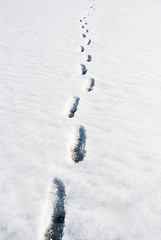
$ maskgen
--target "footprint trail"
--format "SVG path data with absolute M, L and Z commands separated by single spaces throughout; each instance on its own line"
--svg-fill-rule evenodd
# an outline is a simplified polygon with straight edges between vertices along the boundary
M 44 240 L 62 240 L 63 238 L 63 232 L 65 225 L 65 216 L 66 218 L 65 203 L 66 193 L 64 184 L 63 183 L 60 179 L 57 178 L 52 181 L 52 187 L 50 197 L 50 205 L 53 209 L 51 215 L 50 223 L 46 231 L 44 236 Z M 78 163 L 84 160 L 84 159 L 86 155 L 86 139 L 87 139 L 85 127 L 80 125 L 79 127 L 75 129 L 75 133 L 73 139 L 73 144 L 70 149 L 71 159 L 72 163 Z M 74 118 L 76 112 L 77 112 L 80 99 L 79 97 L 73 97 L 70 104 L 67 114 L 68 118 Z M 89 31 L 86 26 L 88 25 L 86 18 L 86 16 L 82 15 L 84 16 L 80 19 L 79 19 L 81 26 L 80 26 L 82 30 L 83 31 L 81 36 L 84 38 L 88 37 L 85 35 L 90 32 Z M 94 78 L 89 78 L 85 88 L 87 92 L 88 92 L 92 91 L 95 85 L 95 81 Z M 81 75 L 86 75 L 87 71 L 88 71 L 87 67 L 83 64 L 80 64 L 81 71 Z M 86 56 L 86 61 L 90 63 L 93 59 L 92 60 L 92 55 L 88 54 Z M 91 0 L 91 4 L 93 4 L 94 5 L 90 7 L 90 12 L 95 11 L 94 2 L 94 0 L 93 1 Z M 83 53 L 85 52 L 85 48 L 81 44 L 80 48 L 80 52 Z M 88 45 L 92 44 L 91 43 L 91 39 L 90 38 L 86 44 Z M 86 15 L 90 15 L 88 11 Z M 86 50 L 86 51 L 89 49 L 88 46 Z M 54 200 L 56 196 L 56 201 L 54 201 Z

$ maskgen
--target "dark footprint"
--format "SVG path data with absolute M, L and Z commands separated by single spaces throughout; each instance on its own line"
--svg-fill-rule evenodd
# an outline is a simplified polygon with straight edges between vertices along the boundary
M 81 64 L 81 67 L 82 75 L 85 75 L 87 72 L 88 71 L 85 65 Z
M 86 19 L 86 17 L 83 18 Z
M 82 126 L 80 126 L 77 130 L 76 136 L 76 140 L 75 144 L 71 150 L 71 155 L 72 159 L 74 162 L 75 163 L 79 163 L 77 162 L 83 161 L 84 158 L 86 153 L 85 147 L 86 145 L 86 132 L 84 127 Z
M 85 22 L 85 25 L 87 25 L 87 22 Z
M 91 39 L 89 39 L 87 45 L 90 45 L 91 43 Z
M 56 188 L 57 192 L 56 190 L 57 200 L 53 211 L 52 220 L 51 218 L 51 223 L 45 234 L 45 240 L 62 240 L 63 236 L 63 231 L 65 224 L 65 212 L 64 201 L 66 196 L 65 191 L 65 187 L 61 180 L 59 179 L 55 179 L 53 182 L 53 188 L 57 187 Z
M 82 22 L 81 18 L 80 21 L 81 22 Z
M 87 29 L 86 32 L 87 33 L 90 31 Z
M 81 48 L 81 52 L 84 52 L 85 50 L 86 49 L 82 46 L 79 48 Z
M 82 30 L 84 27 L 84 25 L 82 25 Z
M 84 34 L 81 35 L 83 36 L 81 37 L 86 38 L 86 35 Z
M 91 62 L 92 60 L 92 56 L 91 55 L 87 55 L 87 62 Z
M 90 78 L 87 85 L 86 90 L 89 92 L 93 90 L 95 84 L 95 80 L 92 78 Z
M 73 97 L 71 104 L 69 114 L 68 112 L 68 117 L 71 118 L 73 118 L 75 113 L 77 110 L 80 99 L 79 97 Z

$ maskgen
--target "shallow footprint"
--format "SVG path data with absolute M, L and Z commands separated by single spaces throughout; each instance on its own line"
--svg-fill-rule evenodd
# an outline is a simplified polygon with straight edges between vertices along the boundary
M 84 52 L 85 50 L 86 49 L 82 46 L 80 46 L 81 50 L 81 52 Z
M 88 71 L 85 65 L 83 64 L 81 64 L 81 69 L 82 75 L 85 75 L 87 72 Z
M 92 78 L 90 78 L 86 86 L 85 87 L 86 91 L 88 92 L 92 91 L 95 85 L 95 80 Z
M 92 60 L 92 56 L 91 55 L 87 55 L 87 62 L 91 62 Z
M 90 45 L 91 43 L 91 39 L 89 39 L 87 43 L 87 45 Z

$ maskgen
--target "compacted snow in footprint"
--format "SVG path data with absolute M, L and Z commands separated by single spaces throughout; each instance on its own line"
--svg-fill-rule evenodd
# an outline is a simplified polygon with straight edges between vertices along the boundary
M 52 238 L 58 240 L 161 240 L 161 173 L 161 66 L 161 3 L 157 0 L 130 0 L 83 0 L 79 1 L 71 0 L 66 1 L 40 0 L 35 1 L 27 0 L 1 1 L 0 14 L 0 130 L 0 240 L 41 240 Z M 73 128 L 78 130 L 81 125 L 85 137 L 80 137 L 79 131 L 73 136 Z M 66 112 L 67 105 L 71 98 L 70 105 Z

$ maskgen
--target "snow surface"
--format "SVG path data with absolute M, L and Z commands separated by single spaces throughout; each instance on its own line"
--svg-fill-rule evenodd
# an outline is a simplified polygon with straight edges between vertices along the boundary
M 56 199 L 56 189 L 50 189 L 54 179 L 59 179 L 63 182 L 65 189 L 65 214 L 64 240 L 161 240 L 161 234 L 161 126 L 161 2 L 157 0 L 95 0 L 95 11 L 92 10 L 93 3 L 87 0 L 13 0 L 0 1 L 0 152 L 0 239 L 5 240 L 44 240 L 44 233 L 50 221 L 53 203 Z M 73 134 L 79 125 L 84 126 L 86 133 L 86 155 L 83 161 L 74 164 L 71 158 L 71 148 L 74 141 Z M 67 118 L 67 105 L 73 97 L 80 97 L 78 108 L 73 118 Z M 95 84 L 91 92 L 85 90 L 90 78 L 94 78 Z M 81 64 L 85 65 L 88 71 L 85 75 L 81 75 Z M 87 55 L 92 55 L 92 61 L 87 63 Z M 81 24 L 82 16 L 87 16 Z M 81 53 L 81 45 L 86 49 Z M 82 38 L 82 34 L 86 34 L 86 38 Z M 86 44 L 91 39 L 90 45 Z

